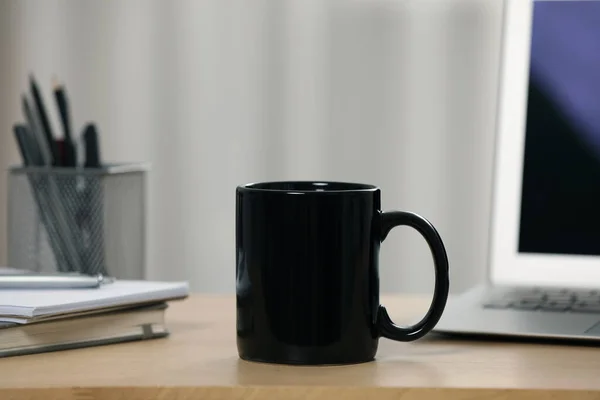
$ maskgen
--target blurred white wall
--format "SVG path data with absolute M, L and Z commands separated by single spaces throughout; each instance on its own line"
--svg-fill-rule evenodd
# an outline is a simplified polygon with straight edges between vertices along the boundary
M 105 158 L 115 161 L 149 161 L 153 164 L 150 183 L 148 277 L 154 279 L 189 279 L 195 291 L 234 291 L 234 188 L 242 182 L 279 179 L 322 179 L 360 181 L 381 185 L 385 209 L 408 209 L 426 216 L 437 226 L 447 246 L 451 264 L 452 291 L 458 292 L 482 280 L 486 261 L 492 151 L 501 32 L 502 0 L 299 0 L 107 1 L 7 0 L 0 3 L 0 126 L 0 168 L 18 160 L 10 128 L 19 117 L 19 93 L 27 88 L 27 74 L 34 71 L 50 103 L 50 79 L 55 74 L 68 85 L 76 128 L 88 120 L 98 121 Z M 418 234 L 406 228 L 393 231 L 382 248 L 381 274 L 383 291 L 426 292 L 432 288 L 433 273 L 428 249 Z M 5 175 L 0 180 L 0 263 L 5 262 Z

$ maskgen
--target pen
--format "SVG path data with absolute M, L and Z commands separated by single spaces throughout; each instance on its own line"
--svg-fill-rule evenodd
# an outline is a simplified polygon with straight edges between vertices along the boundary
M 64 130 L 63 151 L 62 166 L 75 167 L 77 159 L 75 145 L 72 138 L 71 130 L 71 126 L 69 114 L 69 106 L 65 88 L 56 81 L 54 83 L 54 93 L 56 102 L 58 107 Z
M 84 211 L 82 214 L 84 217 L 84 232 L 87 233 L 87 237 L 92 239 L 85 247 L 87 250 L 88 268 L 87 272 L 92 273 L 105 272 L 104 242 L 103 211 L 102 188 L 98 176 L 90 176 L 86 181 L 83 197 L 86 199 Z M 84 168 L 101 168 L 102 164 L 100 154 L 100 148 L 98 134 L 94 123 L 91 122 L 86 124 L 82 137 L 85 153 Z
M 72 216 L 68 211 L 64 202 L 64 196 L 60 193 L 60 189 L 57 182 L 50 176 L 44 173 L 29 175 L 32 185 L 32 189 L 35 195 L 39 194 L 41 208 L 40 214 L 48 214 L 53 227 L 47 227 L 47 229 L 52 229 L 58 236 L 58 242 L 64 250 L 64 253 L 67 257 L 65 265 L 59 265 L 59 268 L 69 271 L 80 271 L 82 265 L 80 252 L 81 246 L 81 240 L 75 231 L 75 224 Z M 25 163 L 34 166 L 49 166 L 48 161 L 44 159 L 42 148 L 45 141 L 43 138 L 36 139 L 35 135 L 28 136 L 21 132 L 20 134 L 30 139 L 28 145 L 30 156 L 30 163 Z M 15 132 L 18 139 L 19 133 Z
M 84 168 L 101 168 L 100 151 L 99 140 L 97 131 L 95 125 L 92 123 L 88 123 L 85 128 L 83 134 L 83 139 L 85 150 L 85 157 Z
M 42 97 L 41 93 L 33 76 L 34 75 L 30 75 L 30 86 L 33 99 L 37 111 L 40 124 L 39 128 L 42 132 L 46 142 L 50 150 L 51 158 L 51 165 L 60 165 L 59 158 L 57 152 L 57 146 L 54 140 L 53 135 Z
M 82 240 L 76 231 L 76 224 L 73 216 L 68 209 L 67 195 L 60 186 L 61 180 L 57 180 L 53 175 L 46 178 L 48 186 L 47 190 L 51 200 L 56 218 L 59 225 L 57 229 L 62 238 L 62 241 L 72 262 L 66 266 L 70 271 L 80 271 L 82 267 L 82 254 L 84 250 L 82 246 Z M 47 144 L 51 158 L 45 161 L 45 166 L 61 166 L 61 160 L 58 151 L 58 143 L 54 139 L 47 113 L 43 101 L 42 96 L 34 77 L 31 73 L 30 78 L 30 87 L 34 103 L 38 113 L 39 128 L 42 134 L 38 135 L 39 139 L 38 142 L 40 148 Z
M 102 285 L 114 282 L 113 278 L 106 277 L 100 274 L 94 276 L 78 275 L 29 275 L 0 275 L 0 289 L 75 289 L 98 288 Z
M 34 113 L 26 96 L 27 95 L 22 95 L 22 109 L 30 132 L 37 143 L 39 143 L 39 147 L 41 152 L 42 159 L 42 163 L 38 163 L 38 165 L 46 164 L 49 165 L 52 163 L 52 157 L 49 145 L 44 135 L 40 129 Z M 32 160 L 31 165 L 35 164 Z
M 48 234 L 48 237 L 58 265 L 59 270 L 71 270 L 68 266 L 71 261 L 68 257 L 68 253 L 63 245 L 62 238 L 58 231 L 58 223 L 52 205 L 51 200 L 47 194 L 46 186 L 43 178 L 35 174 L 31 175 L 28 174 L 27 177 L 30 183 L 33 196 L 38 207 L 39 215 L 42 220 Z M 13 127 L 14 133 L 23 161 L 24 167 L 43 165 L 43 160 L 34 138 L 33 138 L 25 125 L 18 124 Z

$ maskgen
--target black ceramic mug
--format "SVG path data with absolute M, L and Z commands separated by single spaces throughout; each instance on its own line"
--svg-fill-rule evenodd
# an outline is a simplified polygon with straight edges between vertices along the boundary
M 428 333 L 438 322 L 444 310 L 449 290 L 448 261 L 443 243 L 436 229 L 425 219 L 413 213 L 399 211 L 381 212 L 380 189 L 371 185 L 336 182 L 269 182 L 244 185 L 236 189 L 237 311 L 237 342 L 240 359 L 287 364 L 343 364 L 365 362 L 374 360 L 380 336 L 399 341 L 413 341 Z M 392 228 L 403 225 L 413 227 L 425 238 L 433 256 L 435 271 L 435 290 L 430 308 L 424 318 L 412 327 L 398 327 L 392 322 L 384 306 L 379 304 L 379 284 L 378 261 L 380 245 Z

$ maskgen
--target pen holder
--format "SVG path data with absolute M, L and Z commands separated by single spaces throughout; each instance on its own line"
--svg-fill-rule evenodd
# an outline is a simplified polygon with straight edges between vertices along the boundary
M 144 164 L 116 164 L 98 168 L 78 168 L 14 167 L 9 169 L 8 190 L 8 263 L 12 267 L 46 273 L 57 272 L 76 272 L 88 274 L 100 273 L 122 279 L 145 279 L 145 243 L 146 181 L 147 169 Z

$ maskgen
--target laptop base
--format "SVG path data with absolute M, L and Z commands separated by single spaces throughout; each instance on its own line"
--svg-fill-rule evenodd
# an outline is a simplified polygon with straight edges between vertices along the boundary
M 492 298 L 496 298 L 504 292 L 515 292 L 516 288 L 503 288 L 480 285 L 460 295 L 449 298 L 445 312 L 433 332 L 452 334 L 465 334 L 481 336 L 491 335 L 496 336 L 539 338 L 550 339 L 570 339 L 600 342 L 600 311 L 573 311 L 545 309 L 539 305 L 536 309 L 497 308 L 486 306 Z

